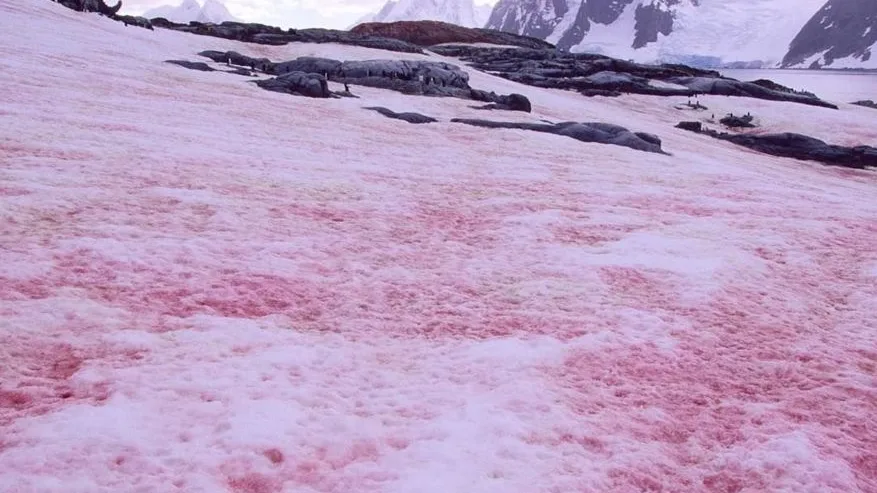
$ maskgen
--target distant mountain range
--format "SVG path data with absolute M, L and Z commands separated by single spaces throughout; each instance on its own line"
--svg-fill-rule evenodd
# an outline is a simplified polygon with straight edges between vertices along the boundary
M 877 56 L 872 56 L 877 40 L 877 0 L 754 0 L 500 0 L 492 10 L 489 6 L 476 7 L 472 0 L 389 0 L 380 11 L 364 18 L 359 22 L 389 22 L 403 20 L 437 20 L 469 27 L 484 27 L 543 39 L 566 51 L 599 53 L 637 61 L 682 63 L 704 67 L 759 68 L 782 66 L 792 68 L 877 68 Z
M 234 21 L 239 20 L 232 16 L 223 4 L 217 0 L 206 0 L 202 7 L 196 0 L 185 0 L 178 6 L 165 5 L 146 11 L 143 16 L 149 18 L 154 18 L 161 17 L 173 22 L 180 23 L 187 23 L 193 21 L 218 24 L 227 21 Z
M 417 20 L 428 20 L 439 21 L 466 27 L 483 27 L 487 22 L 493 8 L 489 5 L 477 5 L 471 0 L 389 0 L 379 12 L 362 17 L 356 24 L 367 22 L 387 22 Z

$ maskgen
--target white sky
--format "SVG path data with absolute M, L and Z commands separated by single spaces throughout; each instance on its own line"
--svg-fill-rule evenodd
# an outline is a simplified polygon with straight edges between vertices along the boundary
M 366 14 L 380 10 L 386 0 L 221 0 L 233 15 L 245 21 L 258 22 L 285 28 L 321 27 L 346 29 Z M 162 5 L 169 4 L 178 5 L 182 0 L 123 0 L 123 12 L 133 14 L 140 14 L 147 10 Z M 476 0 L 476 4 L 494 4 L 499 0 Z M 203 5 L 203 0 L 198 1 Z

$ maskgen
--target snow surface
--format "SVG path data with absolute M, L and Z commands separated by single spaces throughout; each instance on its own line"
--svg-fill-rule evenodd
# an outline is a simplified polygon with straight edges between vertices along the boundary
M 362 99 L 313 100 L 263 91 L 235 75 L 189 71 L 162 62 L 212 48 L 280 59 L 306 55 L 382 58 L 397 54 L 333 45 L 251 45 L 169 31 L 137 29 L 41 0 L 0 3 L 0 191 L 0 492 L 182 492 L 509 493 L 684 491 L 689 492 L 877 492 L 877 282 L 875 174 L 769 157 L 671 127 L 698 115 L 674 109 L 684 98 L 582 98 L 572 93 L 531 88 L 473 71 L 470 82 L 481 89 L 528 94 L 535 113 L 495 116 L 508 121 L 603 121 L 661 135 L 669 157 L 530 132 L 473 128 L 446 122 L 450 118 L 484 116 L 465 101 L 416 97 L 353 86 Z M 753 111 L 770 130 L 793 130 L 849 145 L 876 142 L 872 110 L 843 104 L 839 111 L 763 101 L 704 97 L 712 113 Z M 368 104 L 435 115 L 442 123 L 414 127 L 361 109 Z

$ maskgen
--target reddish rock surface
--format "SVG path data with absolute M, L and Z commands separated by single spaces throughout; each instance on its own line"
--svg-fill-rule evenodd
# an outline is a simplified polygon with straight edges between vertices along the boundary
M 357 34 L 370 35 L 391 38 L 405 41 L 422 46 L 428 46 L 446 43 L 486 43 L 519 46 L 529 48 L 554 48 L 554 46 L 544 41 L 537 39 L 494 30 L 469 28 L 447 23 L 435 21 L 400 21 L 389 23 L 364 23 L 356 26 L 350 31 Z

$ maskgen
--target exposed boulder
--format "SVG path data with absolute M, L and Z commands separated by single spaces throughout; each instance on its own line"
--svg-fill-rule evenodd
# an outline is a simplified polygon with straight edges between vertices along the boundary
M 194 62 L 182 60 L 165 60 L 166 63 L 174 64 L 188 69 L 200 71 L 209 72 L 215 71 L 216 70 L 203 62 Z
M 634 133 L 623 127 L 611 124 L 594 122 L 589 123 L 565 122 L 554 124 L 503 122 L 475 119 L 451 119 L 452 122 L 488 128 L 511 129 L 519 129 L 547 133 L 569 137 L 584 142 L 610 144 L 622 146 L 646 152 L 663 153 L 661 139 L 654 135 L 645 133 Z
M 271 79 L 261 80 L 255 81 L 258 86 L 270 91 L 294 94 L 315 98 L 330 98 L 332 94 L 328 87 L 327 79 L 324 76 L 317 74 L 301 72 L 289 72 Z
M 532 105 L 529 99 L 525 96 L 520 94 L 513 93 L 506 96 L 473 89 L 470 93 L 472 99 L 479 101 L 490 102 L 489 104 L 483 106 L 475 107 L 476 109 L 493 110 L 521 111 L 529 113 L 532 112 Z
M 857 101 L 850 104 L 875 109 L 877 109 L 877 103 L 876 103 L 872 100 L 860 100 L 862 101 Z
M 112 6 L 107 5 L 103 0 L 60 0 L 59 3 L 73 10 L 84 12 L 96 12 L 109 17 L 115 17 L 122 5 L 121 0 L 118 1 L 116 5 Z
M 877 148 L 865 145 L 852 147 L 848 147 L 828 144 L 821 140 L 801 134 L 787 132 L 783 133 L 758 135 L 748 134 L 734 134 L 712 130 L 685 124 L 699 122 L 680 122 L 677 127 L 707 135 L 717 139 L 728 141 L 769 155 L 820 162 L 827 165 L 858 169 L 877 168 Z
M 755 118 L 749 114 L 741 116 L 737 116 L 732 114 L 729 114 L 722 118 L 718 121 L 723 125 L 730 128 L 754 128 L 755 126 L 752 122 Z
M 116 20 L 123 23 L 126 27 L 130 25 L 147 29 L 154 30 L 150 20 L 144 17 L 125 15 L 120 16 L 116 16 Z
M 684 130 L 696 132 L 700 132 L 702 129 L 702 123 L 697 121 L 682 121 L 677 124 L 676 127 Z
M 537 38 L 528 37 L 506 32 L 485 29 L 469 28 L 453 24 L 437 21 L 424 20 L 420 21 L 403 21 L 387 23 L 373 22 L 359 24 L 350 31 L 351 33 L 397 39 L 421 46 L 429 46 L 450 43 L 483 43 L 539 49 L 554 49 L 553 45 Z
M 398 113 L 383 107 L 367 107 L 363 109 L 375 111 L 389 118 L 401 120 L 413 124 L 421 124 L 437 122 L 436 119 L 419 113 L 409 112 Z

